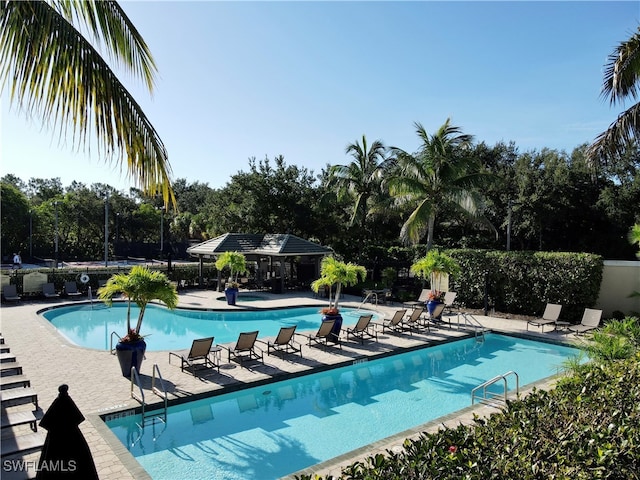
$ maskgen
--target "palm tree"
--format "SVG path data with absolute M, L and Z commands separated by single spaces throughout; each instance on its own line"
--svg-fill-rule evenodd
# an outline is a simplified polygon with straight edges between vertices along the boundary
M 421 124 L 416 122 L 415 127 L 422 144 L 416 154 L 410 154 L 396 146 L 392 148 L 395 166 L 385 181 L 390 193 L 399 205 L 415 205 L 414 209 L 401 228 L 400 237 L 404 243 L 417 244 L 427 231 L 427 249 L 432 247 L 435 221 L 438 214 L 445 209 L 457 211 L 481 219 L 480 212 L 481 199 L 477 189 L 489 176 L 481 170 L 479 162 L 461 153 L 463 149 L 470 147 L 473 137 L 462 133 L 461 128 L 450 125 L 450 118 L 432 135 L 429 135 Z
M 320 288 L 328 287 L 331 289 L 334 284 L 336 285 L 335 300 L 333 306 L 337 311 L 341 292 L 342 285 L 354 285 L 359 281 L 364 281 L 367 273 L 365 267 L 350 262 L 347 263 L 340 261 L 333 257 L 324 257 L 321 263 L 321 276 L 311 284 L 312 291 L 318 292 Z M 328 299 L 331 305 L 331 292 Z
M 149 302 L 157 300 L 163 303 L 170 309 L 174 309 L 178 303 L 178 296 L 175 288 L 164 273 L 150 270 L 146 267 L 140 266 L 133 266 L 129 273 L 115 274 L 107 281 L 106 285 L 98 289 L 98 298 L 102 300 L 108 305 L 112 305 L 114 296 L 122 294 L 127 300 L 128 304 L 127 313 L 127 330 L 126 340 L 133 341 L 140 338 L 140 331 L 146 308 Z M 132 301 L 140 308 L 135 329 L 131 328 L 130 314 Z
M 0 8 L 0 83 L 9 89 L 11 103 L 17 103 L 27 115 L 41 116 L 43 124 L 53 123 L 61 138 L 70 124 L 76 130 L 72 137 L 74 146 L 86 147 L 90 128 L 95 132 L 99 150 L 109 162 L 126 163 L 129 174 L 146 194 L 161 193 L 166 206 L 175 201 L 170 179 L 171 171 L 167 152 L 158 134 L 140 107 L 92 44 L 80 31 L 86 31 L 93 35 L 95 45 L 102 45 L 109 55 L 136 77 L 141 78 L 151 93 L 153 88 L 156 66 L 148 48 L 138 31 L 115 1 L 83 1 L 39 0 L 17 1 L 1 0 Z
M 620 43 L 609 57 L 605 67 L 601 97 L 609 99 L 610 105 L 615 105 L 630 97 L 635 99 L 639 96 L 640 78 L 640 26 L 637 31 L 628 40 Z M 604 162 L 623 156 L 628 146 L 633 143 L 637 142 L 640 135 L 640 103 L 636 103 L 620 114 L 607 130 L 598 136 L 588 150 L 588 157 L 594 162 Z
M 388 164 L 385 159 L 386 148 L 380 140 L 374 141 L 369 148 L 364 134 L 361 143 L 356 142 L 348 145 L 345 152 L 353 157 L 353 161 L 347 165 L 333 165 L 329 170 L 329 187 L 335 187 L 339 199 L 349 196 L 356 198 L 350 221 L 351 226 L 357 223 L 363 225 L 368 211 L 368 200 L 380 192 L 380 182 L 382 173 Z

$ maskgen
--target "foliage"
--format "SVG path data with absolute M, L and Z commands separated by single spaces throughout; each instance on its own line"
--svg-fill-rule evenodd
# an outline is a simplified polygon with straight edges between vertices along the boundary
M 579 321 L 586 307 L 592 307 L 597 300 L 603 271 L 603 261 L 600 256 L 589 254 L 541 252 L 508 252 L 462 249 L 446 251 L 460 264 L 461 272 L 450 285 L 451 290 L 458 292 L 457 300 L 462 304 L 472 308 L 478 308 L 484 304 L 485 289 L 490 305 L 503 312 L 519 313 L 540 315 L 546 303 L 557 303 L 563 305 L 563 317 L 570 321 Z
M 364 267 L 350 262 L 346 263 L 338 260 L 334 256 L 324 257 L 321 263 L 321 277 L 311 283 L 311 287 L 313 291 L 317 292 L 322 288 L 329 287 L 330 291 L 329 299 L 330 307 L 339 308 L 339 302 L 341 291 L 343 285 L 353 285 L 365 279 L 367 273 Z M 331 290 L 334 284 L 336 285 L 335 302 L 331 305 Z
M 382 272 L 381 276 L 383 284 L 386 288 L 390 288 L 393 284 L 397 277 L 397 272 L 395 268 L 391 267 L 386 267 Z
M 640 26 L 627 40 L 620 43 L 609 56 L 604 71 L 604 76 L 601 96 L 609 101 L 611 105 L 624 103 L 625 99 L 637 99 L 640 85 L 640 32 Z M 589 155 L 592 160 L 605 163 L 615 161 L 624 155 L 628 147 L 637 142 L 640 136 L 640 103 L 635 103 L 617 116 L 616 120 L 610 125 L 608 129 L 597 137 L 589 149 Z
M 245 255 L 239 252 L 226 251 L 222 253 L 216 260 L 215 265 L 218 270 L 222 270 L 228 267 L 230 271 L 230 283 L 229 287 L 234 288 L 238 288 L 238 275 L 247 272 Z
M 10 101 L 17 103 L 29 114 L 34 113 L 42 118 L 43 125 L 52 124 L 58 127 L 60 138 L 66 133 L 70 124 L 76 131 L 72 138 L 73 143 L 86 147 L 89 130 L 93 127 L 100 151 L 110 159 L 115 155 L 119 164 L 126 164 L 130 174 L 148 194 L 161 193 L 165 203 L 175 202 L 170 182 L 170 167 L 166 150 L 158 134 L 128 90 L 115 75 L 109 65 L 98 52 L 102 50 L 130 74 L 143 80 L 147 88 L 152 92 L 156 68 L 155 63 L 145 42 L 117 2 L 51 2 L 34 0 L 30 1 L 3 2 L 0 11 L 0 42 L 3 46 L 0 55 L 0 84 L 8 88 Z
M 442 282 L 445 275 L 456 276 L 460 271 L 460 267 L 457 261 L 450 256 L 436 249 L 428 251 L 426 256 L 419 259 L 410 266 L 410 271 L 419 276 L 430 279 L 430 286 L 432 290 L 442 290 Z
M 346 480 L 462 479 L 515 478 L 526 480 L 554 478 L 590 480 L 595 479 L 640 479 L 640 473 L 640 413 L 636 400 L 640 394 L 640 353 L 636 350 L 627 358 L 620 360 L 582 364 L 580 368 L 571 372 L 551 391 L 535 390 L 522 400 L 508 401 L 502 412 L 493 414 L 486 418 L 475 417 L 471 425 L 459 425 L 453 428 L 445 427 L 434 433 L 422 433 L 416 440 L 405 440 L 402 451 L 387 450 L 384 454 L 377 454 L 343 468 L 340 478 Z M 300 480 L 323 479 L 319 476 L 295 475 Z
M 108 305 L 112 305 L 114 296 L 122 294 L 127 300 L 128 305 L 127 312 L 127 322 L 126 329 L 127 333 L 120 341 L 134 341 L 140 339 L 140 331 L 146 308 L 149 302 L 157 300 L 163 303 L 170 309 L 174 309 L 178 303 L 178 296 L 175 288 L 164 273 L 150 270 L 146 267 L 134 266 L 129 273 L 115 274 L 107 281 L 106 285 L 98 290 L 98 298 Z M 132 301 L 139 307 L 139 312 L 136 327 L 131 327 L 130 315 Z

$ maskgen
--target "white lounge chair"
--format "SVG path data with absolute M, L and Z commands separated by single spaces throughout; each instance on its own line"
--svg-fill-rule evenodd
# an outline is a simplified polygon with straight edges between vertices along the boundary
M 602 310 L 593 309 L 585 308 L 585 310 L 580 324 L 576 325 L 572 325 L 568 326 L 569 331 L 573 332 L 574 334 L 579 335 L 592 330 L 598 328 L 600 323 L 602 314 Z
M 557 304 L 547 303 L 545 310 L 541 318 L 533 320 L 527 321 L 527 330 L 529 329 L 529 325 L 540 327 L 543 333 L 544 331 L 544 326 L 552 324 L 554 325 L 554 331 L 557 326 L 556 322 L 558 321 L 562 307 L 562 305 Z

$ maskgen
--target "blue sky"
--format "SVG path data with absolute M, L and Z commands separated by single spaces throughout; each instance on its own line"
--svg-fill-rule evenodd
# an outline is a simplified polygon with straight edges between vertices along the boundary
M 235 172 L 248 170 L 248 158 L 283 155 L 287 164 L 302 165 L 317 173 L 328 164 L 348 164 L 345 147 L 363 136 L 411 151 L 419 147 L 413 123 L 420 122 L 431 133 L 448 119 L 481 142 L 514 141 L 521 152 L 547 147 L 569 152 L 604 131 L 625 106 L 611 106 L 600 97 L 603 66 L 616 45 L 634 33 L 640 21 L 640 1 L 615 2 L 420 2 L 232 2 L 140 1 L 121 4 L 148 43 L 160 72 L 153 97 L 124 75 L 119 76 L 140 103 L 165 142 L 175 178 L 204 182 L 215 188 L 224 186 Z M 24 179 L 60 177 L 65 187 L 74 180 L 88 184 L 103 182 L 125 191 L 133 184 L 117 166 L 107 164 L 95 153 L 77 152 L 39 124 L 8 105 L 6 91 L 2 97 L 1 174 L 12 173 Z

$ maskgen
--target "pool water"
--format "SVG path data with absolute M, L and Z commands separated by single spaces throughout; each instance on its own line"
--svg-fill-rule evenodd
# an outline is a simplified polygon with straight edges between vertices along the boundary
M 278 335 L 280 327 L 297 325 L 297 331 L 316 330 L 321 324 L 320 307 L 305 307 L 278 309 L 265 309 L 246 311 L 201 311 L 181 309 L 169 310 L 161 306 L 149 305 L 146 310 L 141 331 L 145 337 L 148 351 L 179 350 L 188 349 L 194 339 L 214 336 L 214 341 L 219 344 L 235 342 L 241 332 L 258 330 L 260 338 Z M 42 315 L 54 325 L 59 332 L 71 342 L 82 347 L 101 350 L 109 350 L 112 331 L 119 335 L 124 335 L 126 328 L 127 304 L 117 302 L 110 307 L 100 304 L 87 304 L 56 308 L 45 311 Z M 355 324 L 362 313 L 374 313 L 374 321 L 380 316 L 374 312 L 351 309 L 341 309 L 343 320 L 343 328 Z M 132 323 L 135 324 L 139 310 L 137 306 L 132 306 L 131 315 Z
M 177 479 L 272 480 L 314 465 L 464 408 L 471 404 L 471 390 L 486 380 L 513 369 L 520 375 L 520 387 L 557 373 L 566 359 L 579 353 L 573 348 L 495 334 L 486 334 L 484 343 L 471 338 L 309 375 L 180 405 L 169 408 L 166 424 L 148 422 L 142 429 L 140 415 L 108 420 L 107 425 L 154 480 Z M 509 389 L 515 388 L 515 380 L 509 377 Z

